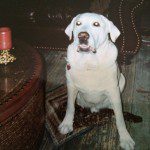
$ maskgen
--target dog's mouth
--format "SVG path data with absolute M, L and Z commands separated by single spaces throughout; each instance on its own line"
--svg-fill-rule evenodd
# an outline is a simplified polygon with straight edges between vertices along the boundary
M 97 53 L 96 52 L 95 48 L 92 47 L 88 45 L 84 44 L 80 44 L 79 46 L 78 44 L 78 48 L 77 51 L 80 52 L 80 51 L 83 52 L 88 52 L 92 51 L 93 53 Z

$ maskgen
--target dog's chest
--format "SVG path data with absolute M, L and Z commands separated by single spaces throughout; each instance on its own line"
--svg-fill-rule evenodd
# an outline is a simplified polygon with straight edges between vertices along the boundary
M 90 70 L 97 70 L 99 65 L 99 63 L 97 57 L 90 54 L 85 54 L 87 55 L 77 55 L 79 56 L 75 58 L 73 63 L 72 64 L 73 66 L 79 70 L 83 71 Z
M 74 55 L 70 55 L 68 62 L 68 63 L 70 67 L 67 68 L 67 73 L 70 78 L 79 90 L 84 91 L 92 91 L 96 89 L 101 90 L 105 90 L 110 83 L 112 79 L 112 67 L 108 67 L 106 61 L 102 60 L 104 59 L 103 55 L 100 56 L 97 54 L 90 55 L 92 54 L 81 55 L 80 53 L 74 53 Z M 107 60 L 106 58 L 105 60 Z
M 71 67 L 71 69 L 67 71 L 67 72 L 71 78 L 71 79 L 76 86 L 79 90 L 84 92 L 91 91 L 95 91 L 95 89 L 99 90 L 102 91 L 100 90 L 105 90 L 107 86 L 108 86 L 110 81 L 109 81 L 111 77 L 109 76 L 110 74 L 108 70 L 101 70 L 98 68 L 88 68 L 81 70 L 83 69 L 78 69 Z

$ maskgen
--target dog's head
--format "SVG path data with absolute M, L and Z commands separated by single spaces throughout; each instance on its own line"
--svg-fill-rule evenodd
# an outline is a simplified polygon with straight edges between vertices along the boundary
M 92 51 L 95 53 L 100 46 L 101 45 L 107 40 L 108 40 L 108 33 L 110 33 L 110 35 L 111 39 L 114 43 L 120 34 L 120 32 L 116 26 L 110 21 L 105 17 L 101 15 L 93 13 L 82 13 L 84 14 L 80 14 L 73 18 L 73 19 L 69 25 L 67 27 L 65 31 L 65 32 L 69 37 L 71 41 L 73 35 L 74 39 L 74 43 L 78 46 L 78 51 L 85 51 L 87 52 Z

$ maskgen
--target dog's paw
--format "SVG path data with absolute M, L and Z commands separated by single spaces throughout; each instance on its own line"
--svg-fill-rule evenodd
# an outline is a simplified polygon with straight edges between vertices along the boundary
M 120 139 L 120 146 L 125 150 L 134 150 L 135 143 L 131 137 L 130 135 L 127 135 L 121 138 Z
M 90 107 L 91 113 L 95 113 L 99 111 L 100 110 L 95 107 L 91 107 L 91 109 Z
M 61 134 L 66 134 L 73 131 L 73 125 L 69 123 L 63 122 L 59 125 L 58 129 Z

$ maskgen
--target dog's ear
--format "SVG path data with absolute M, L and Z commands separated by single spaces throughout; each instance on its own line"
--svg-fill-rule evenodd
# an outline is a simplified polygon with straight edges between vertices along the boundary
M 107 20 L 109 21 L 108 25 L 109 23 L 108 27 L 109 25 L 109 30 L 110 36 L 112 41 L 115 42 L 118 37 L 119 37 L 120 33 L 119 29 L 112 23 L 114 22 Z
M 114 25 L 112 21 L 109 20 L 105 17 L 101 15 L 101 16 L 104 20 L 106 23 L 108 29 L 108 33 L 110 33 L 110 37 L 113 42 L 115 42 L 118 37 L 119 37 L 120 33 L 119 29 Z
M 73 39 L 72 38 L 72 33 L 75 23 L 76 20 L 79 15 L 77 15 L 77 16 L 73 18 L 71 22 L 67 27 L 65 30 L 65 33 L 69 36 L 69 40 Z

